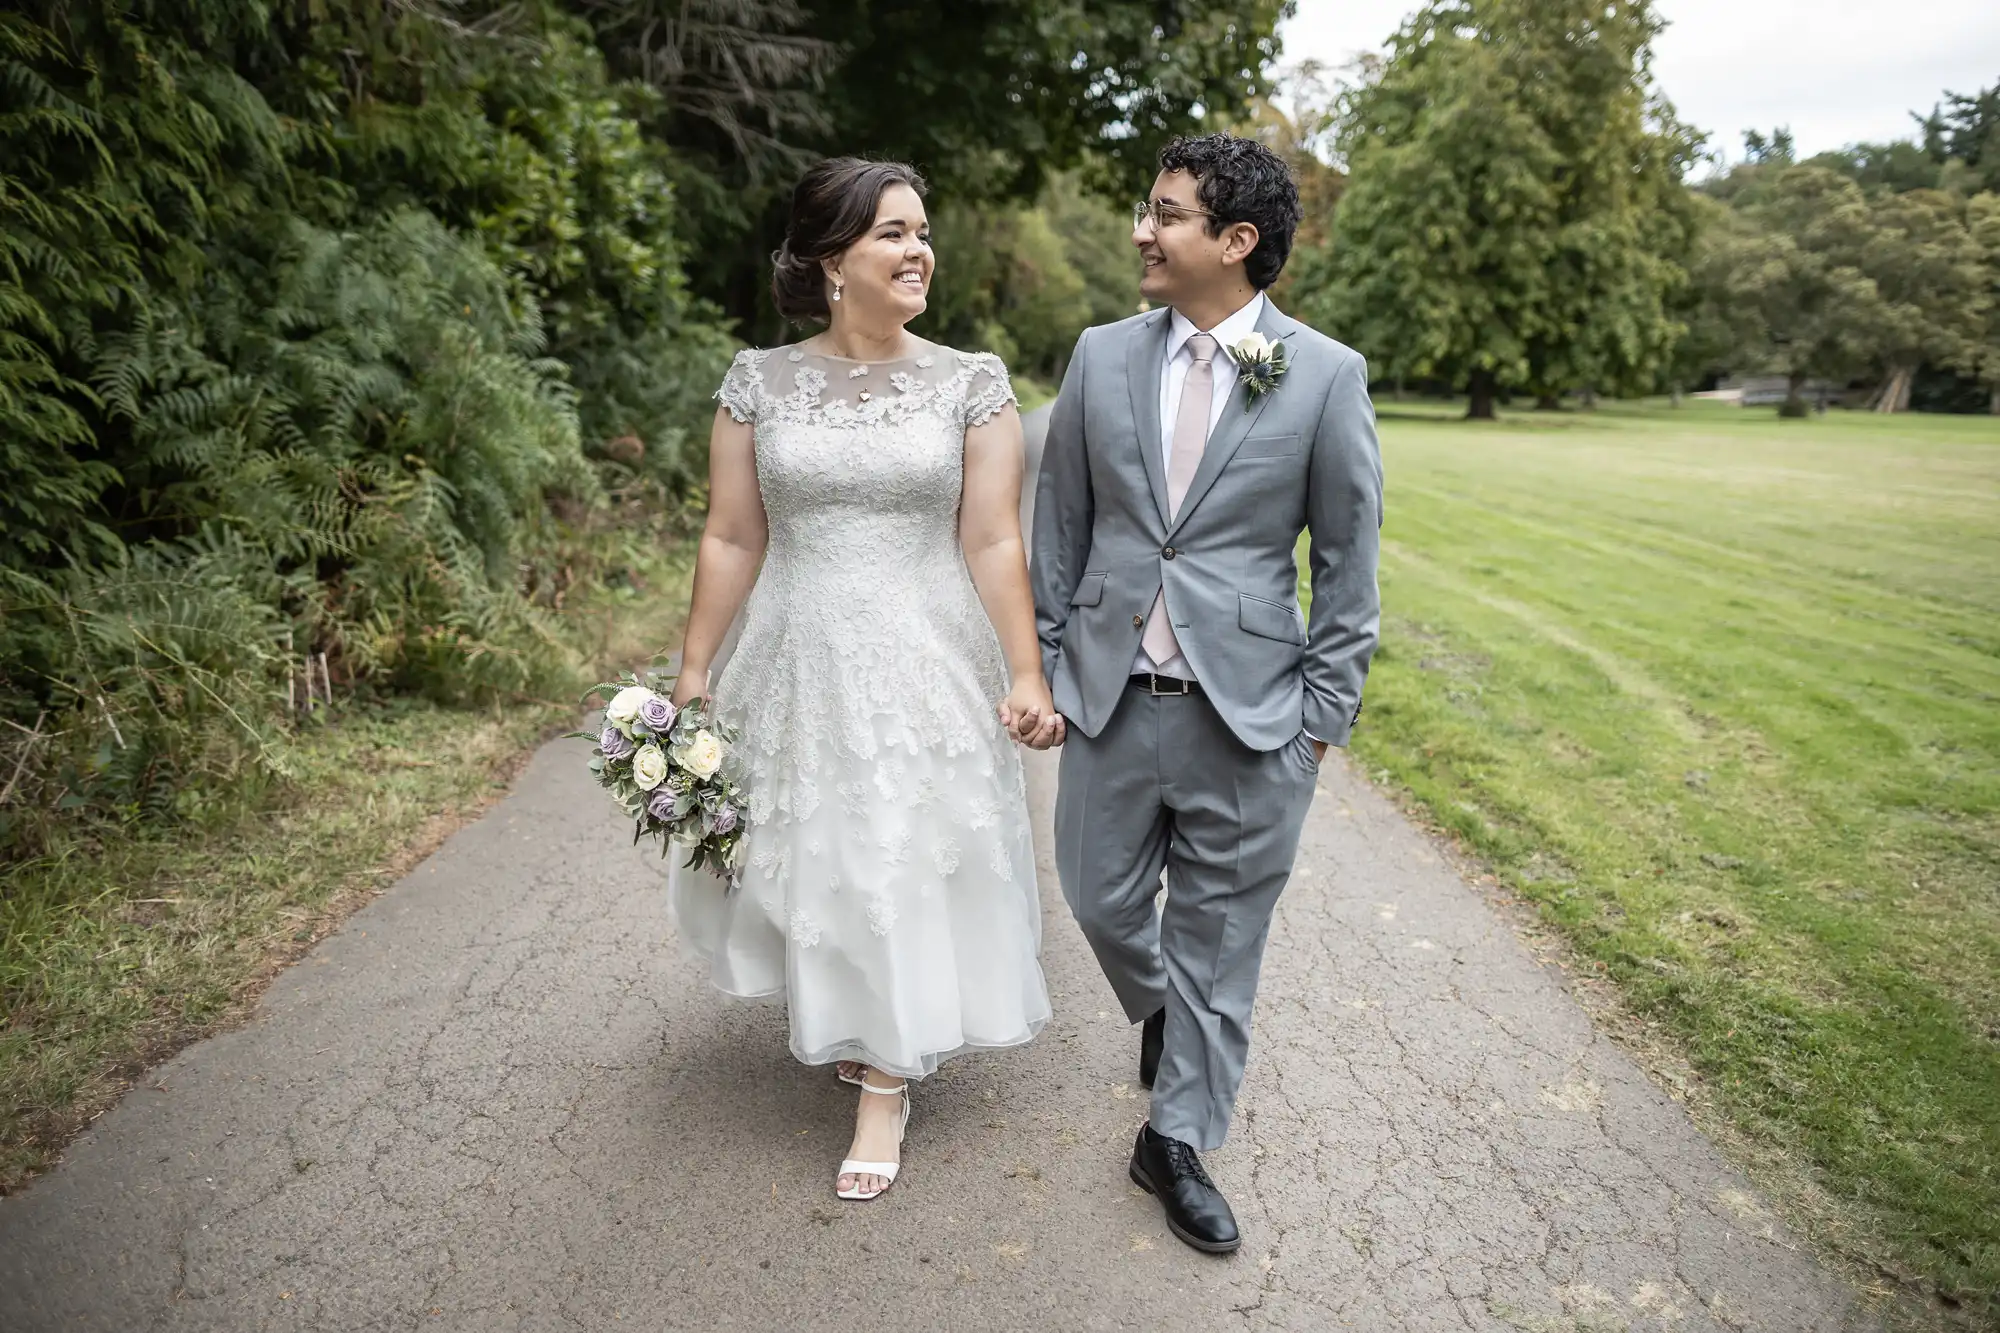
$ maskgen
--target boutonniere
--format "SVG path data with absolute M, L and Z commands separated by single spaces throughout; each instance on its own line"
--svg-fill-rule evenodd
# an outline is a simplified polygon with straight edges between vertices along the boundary
M 1239 381 L 1246 390 L 1245 410 L 1250 410 L 1261 397 L 1276 390 L 1288 368 L 1283 342 L 1269 339 L 1260 333 L 1252 332 L 1228 348 L 1239 371 Z

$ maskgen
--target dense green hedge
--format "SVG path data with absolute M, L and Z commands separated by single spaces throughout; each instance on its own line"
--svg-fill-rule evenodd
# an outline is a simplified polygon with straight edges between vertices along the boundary
M 0 631 L 0 858 L 34 852 L 64 818 L 175 812 L 248 770 L 283 771 L 287 678 L 304 655 L 323 653 L 344 689 L 409 689 L 449 698 L 505 696 L 548 686 L 570 665 L 548 616 L 585 558 L 581 547 L 608 486 L 680 492 L 702 464 L 689 441 L 730 344 L 712 313 L 686 297 L 667 151 L 639 131 L 653 92 L 610 82 L 588 29 L 554 7 L 510 6 L 473 25 L 452 7 L 328 0 L 285 6 L 212 0 L 90 0 L 0 13 Z

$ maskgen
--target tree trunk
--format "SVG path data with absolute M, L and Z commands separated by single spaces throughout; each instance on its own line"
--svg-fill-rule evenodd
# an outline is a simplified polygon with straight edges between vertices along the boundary
M 1598 396 L 1593 386 L 1586 386 L 1580 393 L 1579 405 L 1584 410 L 1595 410 L 1598 404 Z
M 2000 382 L 1992 385 L 1989 401 L 1989 415 L 2000 416 Z
M 1535 409 L 1539 411 L 1550 411 L 1559 410 L 1561 404 L 1559 396 L 1552 393 L 1543 393 L 1536 396 Z
M 1468 393 L 1469 397 L 1466 420 L 1494 420 L 1496 415 L 1494 407 L 1495 387 L 1494 378 L 1490 370 L 1481 368 L 1472 372 Z
M 1908 410 L 1915 366 L 1896 365 L 1892 367 L 1873 404 L 1873 410 L 1882 413 L 1894 413 Z
M 1802 418 L 1808 415 L 1809 409 L 1802 396 L 1802 388 L 1805 376 L 1801 373 L 1792 373 L 1787 375 L 1787 398 L 1779 405 L 1778 416 L 1786 418 Z
M 1683 390 L 1677 386 L 1670 390 L 1669 398 L 1671 407 L 1678 409 L 1683 406 Z

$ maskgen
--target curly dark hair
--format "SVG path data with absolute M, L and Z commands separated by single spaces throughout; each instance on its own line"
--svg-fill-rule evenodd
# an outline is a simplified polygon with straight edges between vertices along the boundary
M 1184 171 L 1196 177 L 1198 202 L 1211 215 L 1206 224 L 1212 237 L 1232 223 L 1247 222 L 1257 227 L 1260 241 L 1244 261 L 1246 276 L 1259 291 L 1269 288 L 1279 277 L 1289 256 L 1302 213 L 1297 187 L 1285 162 L 1269 148 L 1256 141 L 1224 134 L 1176 138 L 1163 149 L 1158 160 L 1162 171 Z
M 829 322 L 831 316 L 822 261 L 840 254 L 868 233 L 874 223 L 883 193 L 896 184 L 907 185 L 921 197 L 927 188 L 915 168 L 901 163 L 841 157 L 824 160 L 809 168 L 794 188 L 784 243 L 773 255 L 772 293 L 778 314 L 794 324 Z

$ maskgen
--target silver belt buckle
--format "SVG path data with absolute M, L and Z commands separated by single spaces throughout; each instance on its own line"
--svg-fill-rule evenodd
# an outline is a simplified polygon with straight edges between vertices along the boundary
M 1148 679 L 1149 692 L 1155 697 L 1174 697 L 1185 696 L 1192 693 L 1192 682 L 1163 676 L 1157 673 L 1151 673 Z M 1160 689 L 1161 681 L 1171 681 L 1180 687 L 1176 689 Z

